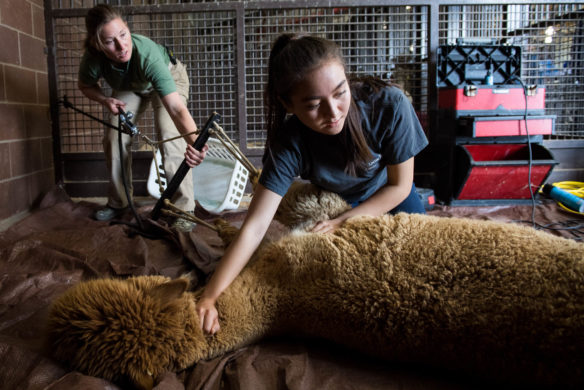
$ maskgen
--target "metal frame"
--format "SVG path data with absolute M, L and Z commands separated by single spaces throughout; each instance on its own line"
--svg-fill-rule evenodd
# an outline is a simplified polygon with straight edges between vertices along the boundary
M 436 51 L 440 41 L 440 9 L 445 6 L 518 5 L 544 5 L 552 2 L 535 0 L 529 1 L 521 0 L 497 2 L 481 0 L 421 1 L 408 0 L 394 1 L 364 0 L 347 1 L 313 0 L 281 1 L 224 1 L 177 3 L 161 0 L 155 5 L 125 5 L 139 1 L 108 1 L 113 5 L 124 5 L 124 14 L 131 16 L 151 14 L 164 14 L 230 11 L 235 13 L 234 33 L 235 37 L 236 86 L 235 108 L 236 112 L 236 124 L 239 129 L 247 129 L 248 121 L 246 87 L 246 15 L 249 11 L 312 9 L 339 7 L 382 7 L 405 6 L 425 7 L 427 11 L 427 25 L 428 35 L 426 43 L 427 61 L 427 110 L 430 134 L 434 134 L 438 130 L 437 114 L 436 61 Z M 87 11 L 96 1 L 82 1 L 84 8 L 53 8 L 63 2 L 58 0 L 45 0 L 46 35 L 48 50 L 48 66 L 54 146 L 55 168 L 57 181 L 63 181 L 63 159 L 61 147 L 61 136 L 60 109 L 56 103 L 59 99 L 58 87 L 59 71 L 57 66 L 56 49 L 55 20 L 84 17 Z M 263 150 L 248 147 L 247 130 L 237 132 L 237 144 L 244 154 L 252 158 L 259 158 Z M 584 0 L 565 3 L 576 4 L 584 4 Z M 67 0 L 77 5 L 80 1 Z M 87 153 L 88 156 L 95 157 L 95 153 Z

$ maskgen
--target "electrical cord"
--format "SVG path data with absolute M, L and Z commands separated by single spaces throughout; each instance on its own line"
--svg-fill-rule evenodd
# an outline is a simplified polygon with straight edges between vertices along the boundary
M 584 223 L 580 220 L 567 220 L 562 222 L 553 222 L 549 224 L 544 225 L 536 224 L 536 230 L 566 231 L 572 235 L 572 239 L 576 241 L 584 241 Z
M 531 221 L 521 220 L 516 220 L 511 222 L 526 223 L 531 223 L 533 227 L 537 230 L 563 231 L 568 232 L 571 236 L 571 238 L 577 241 L 584 241 L 584 220 L 580 219 L 575 219 L 558 222 L 554 222 L 543 225 L 536 222 L 533 216 Z M 573 181 L 566 181 L 562 182 L 556 182 L 552 185 L 581 198 L 584 198 L 584 183 Z M 558 201 L 557 205 L 566 211 L 579 215 L 584 215 L 584 214 L 573 210 L 567 207 Z M 539 192 L 542 192 L 540 188 Z
M 578 241 L 584 240 L 584 223 L 580 220 L 571 220 L 560 222 L 555 222 L 544 225 L 540 224 L 535 221 L 536 204 L 535 197 L 535 193 L 541 192 L 541 185 L 536 191 L 532 191 L 532 170 L 533 160 L 531 143 L 528 125 L 528 87 L 521 78 L 515 76 L 511 78 L 516 80 L 521 84 L 524 93 L 525 107 L 523 116 L 525 124 L 525 130 L 527 138 L 528 154 L 528 188 L 530 195 L 532 208 L 530 221 L 523 221 L 521 220 L 513 222 L 519 222 L 530 223 L 535 230 L 567 231 L 572 234 L 572 238 Z M 580 197 L 584 197 L 584 188 L 580 182 L 561 182 L 552 184 L 566 190 Z M 568 211 L 581 215 L 581 213 L 570 210 L 559 202 L 559 206 Z
M 534 192 L 532 189 L 532 169 L 533 163 L 532 148 L 528 126 L 528 87 L 520 77 L 514 76 L 513 79 L 517 80 L 521 85 L 523 89 L 525 105 L 524 110 L 523 118 L 524 118 L 526 137 L 527 137 L 528 157 L 528 181 L 527 186 L 530 196 L 532 207 L 531 223 L 534 228 L 536 227 L 535 217 L 535 213 L 536 205 Z

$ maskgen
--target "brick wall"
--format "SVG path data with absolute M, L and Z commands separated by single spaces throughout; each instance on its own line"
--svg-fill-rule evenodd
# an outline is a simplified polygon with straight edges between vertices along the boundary
M 54 183 L 54 176 L 51 127 L 50 122 L 47 65 L 45 50 L 45 32 L 43 0 L 0 0 L 0 90 L 0 223 L 25 215 Z

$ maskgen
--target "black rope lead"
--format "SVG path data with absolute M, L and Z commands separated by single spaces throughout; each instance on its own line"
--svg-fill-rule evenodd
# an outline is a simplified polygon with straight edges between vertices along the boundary
M 124 159 L 124 150 L 122 140 L 122 127 L 126 127 L 127 129 L 135 134 L 137 133 L 137 129 L 135 125 L 129 121 L 132 117 L 129 112 L 127 115 L 119 106 L 118 108 L 119 113 L 118 120 L 118 143 L 121 167 L 122 180 L 128 204 L 138 224 L 139 230 L 144 231 L 144 226 L 142 221 L 140 217 L 135 208 L 131 194 L 129 192 L 129 186 Z

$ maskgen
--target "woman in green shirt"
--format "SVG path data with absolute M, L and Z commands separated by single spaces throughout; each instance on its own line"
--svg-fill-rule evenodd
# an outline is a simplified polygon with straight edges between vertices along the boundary
M 121 14 L 107 5 L 101 4 L 91 8 L 86 17 L 87 37 L 85 43 L 85 50 L 79 69 L 78 87 L 85 96 L 107 108 L 111 114 L 111 124 L 117 127 L 119 108 L 135 113 L 137 120 L 151 103 L 154 113 L 155 125 L 160 139 L 168 139 L 182 134 L 184 138 L 162 144 L 161 149 L 166 176 L 169 182 L 185 157 L 190 167 L 199 164 L 205 156 L 206 148 L 200 152 L 191 147 L 197 136 L 193 133 L 197 127 L 186 106 L 189 90 L 189 80 L 185 67 L 171 56 L 166 48 L 144 36 L 131 33 Z M 131 196 L 131 137 L 123 133 L 124 156 L 120 159 L 117 130 L 107 129 L 103 142 L 110 178 L 107 206 L 94 214 L 97 220 L 109 220 L 120 214 L 128 205 L 121 170 L 124 166 Z M 188 173 L 171 201 L 183 210 L 191 213 L 194 209 L 194 191 L 191 172 Z M 173 226 L 181 230 L 191 230 L 192 224 L 180 218 Z M 100 85 L 100 79 L 104 79 L 112 89 L 112 96 L 106 96 Z

